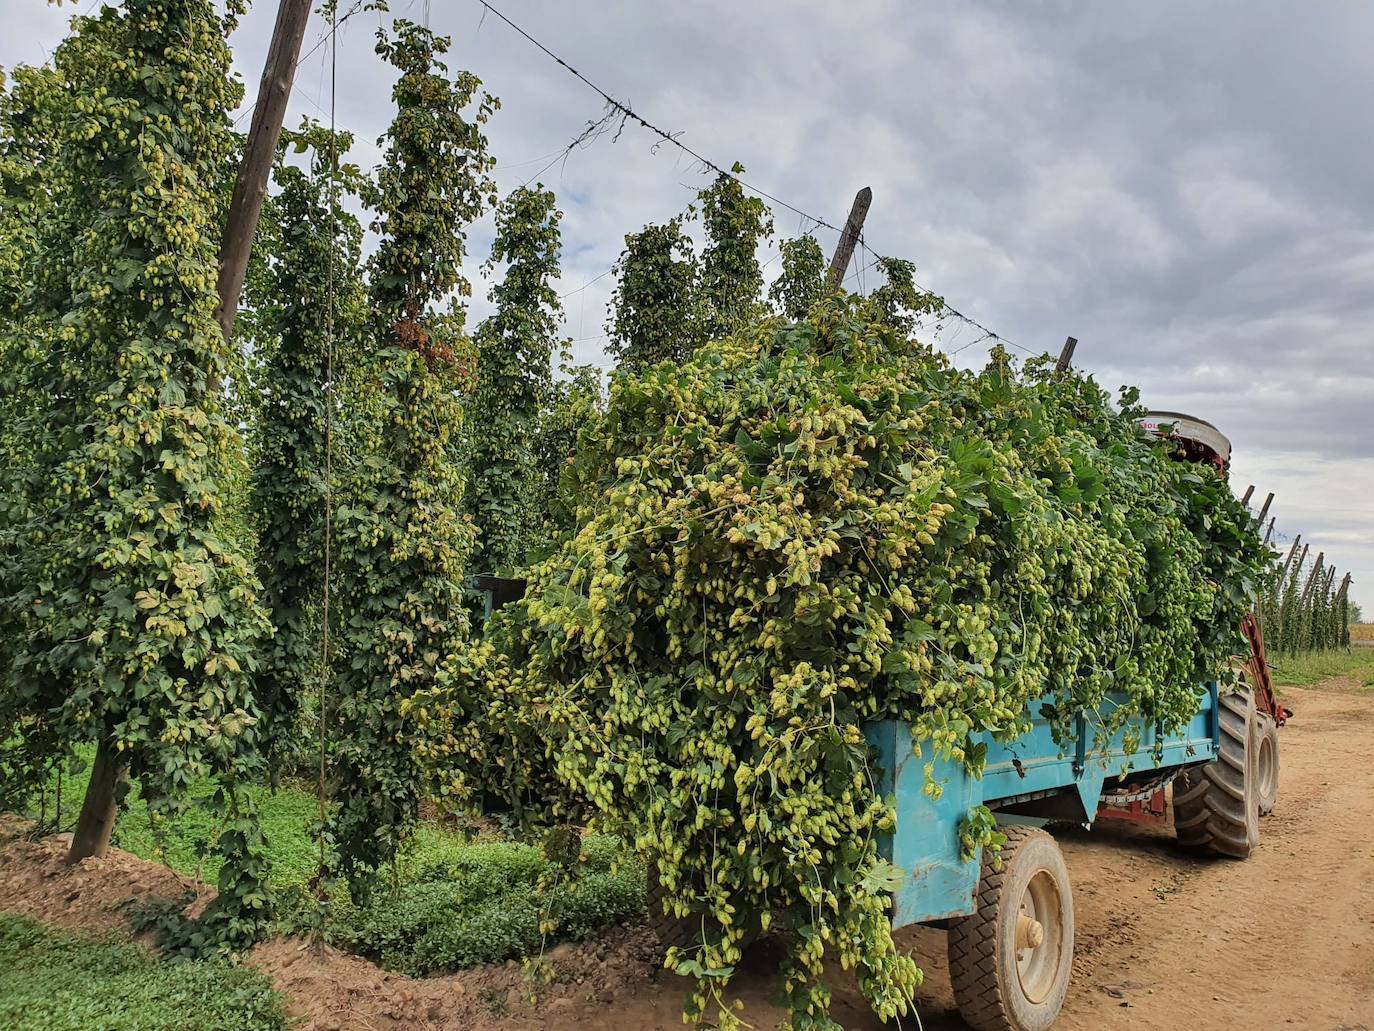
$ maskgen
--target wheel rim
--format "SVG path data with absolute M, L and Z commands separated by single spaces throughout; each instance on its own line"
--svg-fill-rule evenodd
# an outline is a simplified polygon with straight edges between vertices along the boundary
M 1036 1004 L 1042 1002 L 1051 994 L 1059 972 L 1064 932 L 1062 916 L 1062 899 L 1059 884 L 1048 870 L 1039 870 L 1028 881 L 1018 910 L 1015 930 L 1016 940 L 1017 974 L 1022 993 L 1029 1002 Z
M 1276 787 L 1275 782 L 1274 743 L 1271 734 L 1264 733 L 1261 739 L 1258 759 L 1259 763 L 1259 777 L 1263 795 L 1266 799 L 1272 796 Z

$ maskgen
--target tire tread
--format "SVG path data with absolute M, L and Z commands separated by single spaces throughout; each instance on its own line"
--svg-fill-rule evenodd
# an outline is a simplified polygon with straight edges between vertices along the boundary
M 1179 841 L 1187 847 L 1237 859 L 1247 859 L 1257 844 L 1257 817 L 1252 819 L 1248 810 L 1256 804 L 1257 784 L 1253 783 L 1256 723 L 1252 696 L 1248 688 L 1219 698 L 1220 740 L 1217 759 L 1203 766 L 1183 771 L 1176 780 L 1173 799 L 1175 829 Z
M 973 916 L 955 922 L 949 931 L 949 969 L 955 997 L 962 1018 L 975 1031 L 1017 1031 L 998 986 L 997 971 L 997 908 L 1002 887 L 1014 852 L 1027 838 L 1043 832 L 1025 826 L 1007 826 L 1002 829 L 1008 838 L 1001 851 L 1002 868 L 994 871 L 991 862 L 985 862 L 974 899 L 975 909 Z

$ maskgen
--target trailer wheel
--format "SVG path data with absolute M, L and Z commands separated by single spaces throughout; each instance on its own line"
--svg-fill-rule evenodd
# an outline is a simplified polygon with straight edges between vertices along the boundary
M 657 864 L 652 862 L 647 865 L 646 901 L 647 923 L 657 935 L 665 951 L 670 947 L 687 948 L 701 943 L 701 920 L 684 919 L 664 911 L 665 900 L 669 897 L 667 891 L 660 883 Z
M 951 980 L 961 1016 L 976 1031 L 1044 1031 L 1053 1025 L 1067 993 L 1074 947 L 1074 917 L 1068 872 L 1055 840 L 1042 830 L 1018 826 L 1002 827 L 1008 839 L 1000 853 L 1001 870 L 995 869 L 991 850 L 985 850 L 974 915 L 955 921 L 950 928 L 948 948 Z
M 1183 771 L 1174 782 L 1173 793 L 1174 822 L 1178 839 L 1184 846 L 1232 858 L 1247 859 L 1258 844 L 1260 801 L 1258 762 L 1259 725 L 1251 691 L 1246 688 L 1219 698 L 1220 740 L 1217 759 L 1202 766 Z
M 1266 713 L 1258 713 L 1258 754 L 1257 758 L 1258 780 L 1258 811 L 1261 816 L 1269 815 L 1275 807 L 1279 788 L 1279 776 L 1280 770 L 1278 729 L 1271 716 Z
M 664 901 L 671 897 L 660 881 L 656 863 L 649 862 L 646 866 L 646 922 L 658 937 L 664 952 L 673 945 L 683 950 L 702 945 L 703 929 L 702 919 L 698 914 L 684 918 L 664 912 Z M 756 920 L 746 931 L 740 943 L 740 949 L 748 948 L 764 933 Z

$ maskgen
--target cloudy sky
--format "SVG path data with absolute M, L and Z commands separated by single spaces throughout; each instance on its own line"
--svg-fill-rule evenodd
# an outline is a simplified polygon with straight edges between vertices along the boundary
M 744 163 L 749 181 L 826 222 L 840 223 L 858 186 L 875 191 L 865 237 L 875 251 L 914 259 L 922 282 L 960 309 L 1028 351 L 1056 350 L 1068 333 L 1080 339 L 1076 362 L 1107 386 L 1136 383 L 1149 405 L 1198 413 L 1216 423 L 1236 444 L 1232 483 L 1275 492 L 1280 541 L 1299 533 L 1356 576 L 1354 598 L 1374 607 L 1374 193 L 1368 188 L 1374 153 L 1367 106 L 1374 90 L 1374 6 L 1343 0 L 1298 5 L 1270 0 L 1147 4 L 774 0 L 678 3 L 505 0 L 497 6 L 605 89 L 719 164 Z M 579 359 L 601 361 L 609 270 L 627 232 L 678 212 L 707 178 L 693 161 L 632 125 L 548 164 L 602 109 L 600 99 L 472 0 L 391 0 L 394 14 L 425 21 L 454 38 L 450 65 L 474 70 L 504 103 L 489 129 L 503 191 L 536 176 L 557 191 L 564 212 L 566 329 Z M 390 76 L 372 52 L 379 15 L 359 13 L 339 30 L 337 122 L 358 136 L 354 159 L 370 166 L 389 113 Z M 74 5 L 54 9 L 36 0 L 0 0 L 0 66 L 41 62 L 63 35 Z M 276 5 L 260 1 L 232 40 L 240 73 L 254 93 Z M 289 123 L 328 109 L 327 47 L 321 46 L 300 68 Z M 938 342 L 968 366 L 987 356 L 979 331 L 949 322 Z M 473 227 L 471 276 L 485 255 L 490 225 Z M 776 229 L 789 237 L 812 226 L 779 207 Z M 318 17 L 307 32 L 306 51 L 322 37 Z M 821 227 L 815 232 L 828 252 L 836 234 Z

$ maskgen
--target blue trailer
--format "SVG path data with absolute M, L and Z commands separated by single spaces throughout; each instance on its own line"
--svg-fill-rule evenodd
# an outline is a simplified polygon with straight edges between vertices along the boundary
M 880 844 L 881 854 L 902 873 L 892 901 L 892 925 L 933 924 L 949 929 L 950 975 L 962 1016 L 978 1031 L 1042 1031 L 1052 1025 L 1066 995 L 1073 952 L 1073 908 L 1068 872 L 1056 843 L 1041 827 L 1050 820 L 1089 824 L 1103 816 L 1165 817 L 1164 788 L 1173 783 L 1173 818 L 1183 843 L 1242 859 L 1259 839 L 1255 755 L 1260 726 L 1248 687 L 1220 694 L 1215 683 L 1200 688 L 1198 710 L 1186 727 L 1170 735 L 1138 718 L 1106 741 L 1091 714 L 1078 715 L 1070 741 L 1056 742 L 1040 701 L 1032 705 L 1033 728 L 1005 744 L 984 733 L 974 738 L 988 745 L 986 768 L 975 778 L 960 763 L 937 758 L 920 754 L 908 725 L 894 720 L 871 724 L 866 734 L 876 756 L 879 791 L 896 802 L 896 825 Z M 959 830 L 970 809 L 980 804 L 992 810 L 1007 841 L 996 856 L 963 857 Z M 928 780 L 939 785 L 940 791 L 927 791 Z

